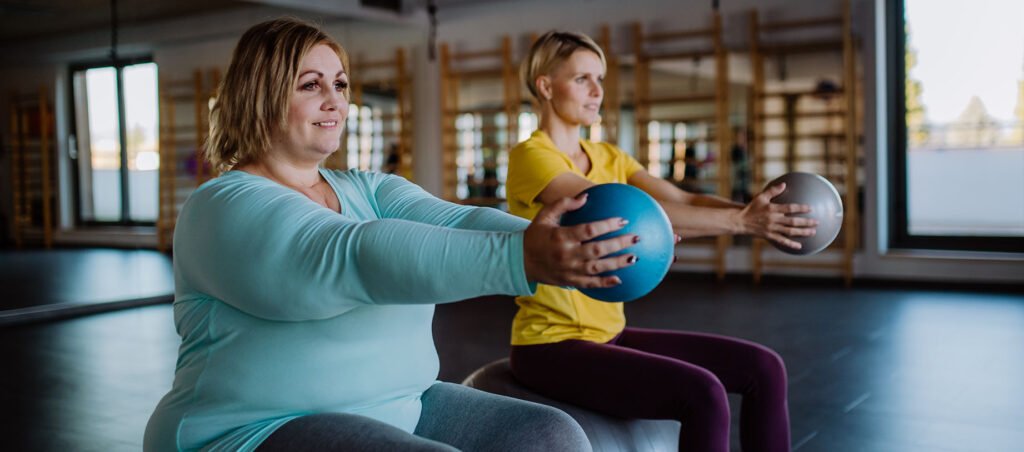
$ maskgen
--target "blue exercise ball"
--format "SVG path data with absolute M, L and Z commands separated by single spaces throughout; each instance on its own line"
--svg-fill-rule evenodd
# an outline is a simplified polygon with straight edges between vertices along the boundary
M 786 204 L 790 203 L 805 204 L 811 207 L 811 212 L 804 214 L 796 214 L 796 216 L 811 218 L 818 221 L 815 235 L 807 237 L 791 237 L 789 238 L 801 244 L 801 249 L 794 249 L 773 241 L 770 242 L 778 249 L 789 254 L 800 255 L 809 255 L 818 253 L 828 247 L 835 239 L 842 228 L 844 217 L 844 211 L 841 197 L 835 187 L 825 178 L 817 174 L 801 172 L 791 172 L 778 177 L 767 185 L 771 187 L 786 182 L 786 188 L 783 193 L 772 199 L 773 203 Z
M 602 275 L 617 275 L 623 283 L 613 287 L 578 289 L 593 299 L 610 302 L 628 302 L 644 296 L 656 287 L 668 272 L 674 257 L 675 235 L 668 217 L 656 200 L 638 188 L 624 184 L 611 183 L 592 186 L 583 192 L 589 194 L 585 205 L 562 216 L 561 225 L 568 226 L 603 220 L 620 216 L 629 222 L 624 228 L 598 237 L 592 240 L 599 241 L 625 234 L 637 234 L 641 242 L 612 255 L 633 254 L 639 259 L 632 265 Z

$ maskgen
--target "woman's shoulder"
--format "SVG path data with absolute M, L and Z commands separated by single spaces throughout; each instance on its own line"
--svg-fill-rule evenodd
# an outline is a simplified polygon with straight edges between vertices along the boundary
M 284 188 L 279 185 L 263 177 L 237 170 L 230 170 L 201 184 L 192 194 L 189 198 L 206 199 L 214 199 L 225 196 L 237 197 L 240 193 L 255 194 Z
M 532 133 L 530 137 L 514 146 L 510 152 L 510 157 L 514 154 L 524 155 L 534 153 L 560 153 L 548 136 L 538 129 Z
M 368 189 L 372 190 L 379 186 L 383 183 L 395 179 L 405 180 L 399 176 L 378 171 L 372 171 L 356 169 L 335 169 L 321 168 L 321 174 L 336 185 L 345 185 Z

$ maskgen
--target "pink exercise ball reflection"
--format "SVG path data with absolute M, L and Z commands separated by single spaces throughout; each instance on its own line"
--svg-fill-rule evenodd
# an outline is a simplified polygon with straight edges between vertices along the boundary
M 805 204 L 811 207 L 811 212 L 806 214 L 796 214 L 796 216 L 812 218 L 818 221 L 815 235 L 807 237 L 790 237 L 791 240 L 801 243 L 802 249 L 794 249 L 775 242 L 770 242 L 778 249 L 789 254 L 800 255 L 808 255 L 815 254 L 825 249 L 835 240 L 842 226 L 844 217 L 844 211 L 841 197 L 835 187 L 825 178 L 816 174 L 801 172 L 790 172 L 779 177 L 768 184 L 769 187 L 782 183 L 787 184 L 784 192 L 772 200 L 773 203 L 785 204 L 790 203 Z

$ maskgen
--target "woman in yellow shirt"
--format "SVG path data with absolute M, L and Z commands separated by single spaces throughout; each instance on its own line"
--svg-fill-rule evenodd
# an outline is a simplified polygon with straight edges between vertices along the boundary
M 680 449 L 698 451 L 728 451 L 730 418 L 726 392 L 743 394 L 740 437 L 744 450 L 784 451 L 790 448 L 785 366 L 780 356 L 764 346 L 735 338 L 689 332 L 648 330 L 626 327 L 622 303 L 608 303 L 592 299 L 576 290 L 541 284 L 534 295 L 516 298 L 519 309 L 512 326 L 511 367 L 518 380 L 542 394 L 610 415 L 634 418 L 675 419 L 682 421 Z M 714 196 L 688 193 L 646 172 L 638 162 L 614 145 L 580 139 L 580 127 L 596 123 L 603 96 L 602 83 L 606 67 L 603 52 L 589 37 L 578 33 L 549 32 L 537 40 L 520 70 L 530 92 L 540 103 L 540 128 L 511 151 L 507 187 L 510 212 L 530 220 L 543 208 L 600 183 L 626 183 L 640 188 L 660 202 L 681 238 L 730 234 L 747 234 L 768 238 L 797 249 L 800 245 L 788 237 L 814 235 L 815 221 L 789 215 L 809 211 L 808 205 L 772 204 L 771 199 L 784 191 L 784 185 L 767 189 L 746 206 Z M 637 257 L 627 254 L 620 258 L 633 263 Z

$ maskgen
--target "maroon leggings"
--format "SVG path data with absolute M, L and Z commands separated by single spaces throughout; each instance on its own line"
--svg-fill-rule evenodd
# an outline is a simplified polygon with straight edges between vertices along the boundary
M 729 451 L 730 414 L 726 392 L 742 394 L 740 439 L 743 451 L 789 451 L 790 443 L 786 371 L 780 355 L 762 345 L 730 337 L 687 332 L 626 328 L 619 336 L 604 344 L 578 340 L 569 340 L 557 343 L 511 347 L 511 367 L 516 379 L 541 394 L 595 411 L 624 418 L 673 419 L 681 421 L 680 451 Z

